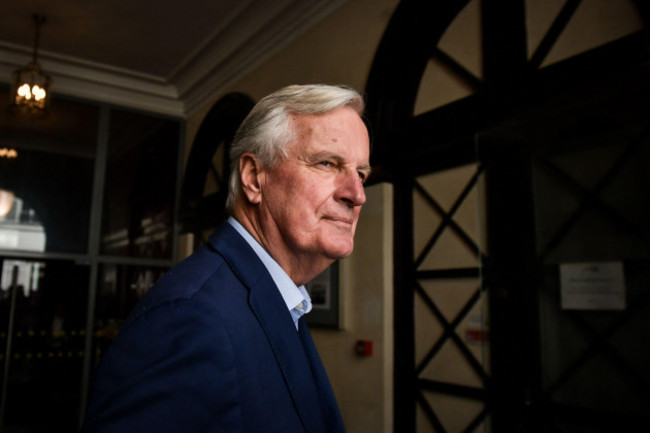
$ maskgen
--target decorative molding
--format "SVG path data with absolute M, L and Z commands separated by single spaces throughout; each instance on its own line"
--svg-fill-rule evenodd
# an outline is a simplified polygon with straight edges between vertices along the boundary
M 169 77 L 151 75 L 45 51 L 39 51 L 39 63 L 52 78 L 52 92 L 95 101 L 113 104 L 181 118 L 191 114 L 272 56 L 348 0 L 280 0 L 272 2 L 242 2 L 242 8 L 233 11 L 220 28 L 214 30 L 200 46 L 194 48 L 176 68 Z M 31 59 L 32 48 L 0 41 L 0 82 L 9 83 L 12 72 L 28 63 Z
M 210 56 L 211 62 L 202 65 L 198 62 L 178 76 L 178 82 L 184 83 L 178 89 L 185 104 L 187 113 L 190 114 L 221 92 L 267 60 L 347 1 L 348 0 L 330 0 L 306 1 L 295 0 L 290 2 L 284 2 L 285 8 L 275 8 L 275 15 L 260 14 L 261 5 L 246 10 L 258 20 L 266 19 L 255 34 L 249 34 L 247 40 L 241 40 L 236 49 L 231 50 L 229 55 L 220 59 Z M 216 50 L 216 44 L 211 44 L 209 49 Z M 196 60 L 203 60 L 204 56 Z

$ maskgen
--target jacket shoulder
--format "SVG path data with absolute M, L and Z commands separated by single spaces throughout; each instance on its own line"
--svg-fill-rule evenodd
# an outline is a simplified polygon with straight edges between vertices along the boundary
M 224 291 L 228 291 L 230 298 L 234 295 L 233 291 L 246 293 L 244 289 L 248 286 L 246 279 L 250 279 L 249 275 L 259 275 L 258 266 L 263 266 L 246 241 L 227 223 L 216 230 L 210 237 L 209 241 L 187 258 L 173 267 L 159 280 L 152 287 L 148 292 L 138 303 L 131 314 L 127 324 L 142 315 L 161 305 L 184 299 L 200 299 L 207 303 L 215 303 L 225 295 Z

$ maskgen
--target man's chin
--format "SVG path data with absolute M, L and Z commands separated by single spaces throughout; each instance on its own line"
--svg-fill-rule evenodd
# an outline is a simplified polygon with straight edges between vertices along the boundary
M 333 260 L 337 260 L 345 258 L 349 256 L 353 251 L 353 244 L 351 241 L 348 245 L 341 245 L 331 246 L 325 249 L 325 255 L 329 258 Z

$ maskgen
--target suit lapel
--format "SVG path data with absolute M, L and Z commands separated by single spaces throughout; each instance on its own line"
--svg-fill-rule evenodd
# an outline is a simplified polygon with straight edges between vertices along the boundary
M 324 428 L 324 419 L 319 400 L 319 391 L 313 376 L 310 363 L 294 325 L 284 303 L 280 297 L 280 307 L 270 308 L 270 299 L 260 294 L 261 290 L 252 289 L 250 297 L 251 306 L 262 326 L 274 353 L 303 424 L 306 431 L 313 432 L 327 432 Z M 274 285 L 272 289 L 277 290 Z
M 275 284 L 261 261 L 247 243 L 230 224 L 226 223 L 221 226 L 210 239 L 211 243 L 229 264 L 242 282 L 249 290 L 249 304 L 268 340 L 284 378 L 294 404 L 305 430 L 311 433 L 327 433 L 326 423 L 319 398 L 320 385 L 316 375 L 312 373 L 313 354 L 318 357 L 312 342 L 313 353 L 303 348 L 304 344 L 296 331 L 292 318 Z M 303 320 L 301 326 L 306 327 Z
M 327 424 L 326 432 L 344 432 L 344 426 L 340 412 L 334 393 L 319 355 L 310 334 L 304 318 L 301 318 L 299 322 L 299 335 L 310 363 L 316 384 L 319 390 L 318 394 L 321 403 L 324 419 Z

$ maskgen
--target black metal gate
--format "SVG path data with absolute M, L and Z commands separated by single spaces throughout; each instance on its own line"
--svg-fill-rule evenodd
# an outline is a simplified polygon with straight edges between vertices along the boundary
M 650 186 L 649 163 L 650 89 L 647 34 L 641 32 L 549 67 L 539 68 L 582 1 L 566 1 L 534 54 L 527 56 L 524 2 L 482 1 L 483 75 L 480 80 L 436 47 L 446 28 L 469 1 L 432 2 L 401 2 L 380 45 L 368 82 L 368 112 L 375 138 L 374 165 L 378 180 L 394 184 L 395 432 L 495 431 L 544 432 L 569 431 L 575 432 L 628 431 L 636 423 L 648 426 L 649 381 L 650 288 L 650 207 L 645 197 Z M 432 56 L 477 91 L 471 96 L 415 117 L 413 109 L 424 67 Z M 576 288 L 563 277 L 583 265 L 597 272 L 612 267 L 622 274 L 608 289 L 621 289 L 623 304 L 606 301 L 594 307 L 587 293 L 571 306 L 562 298 Z M 646 7 L 638 3 L 641 16 Z

